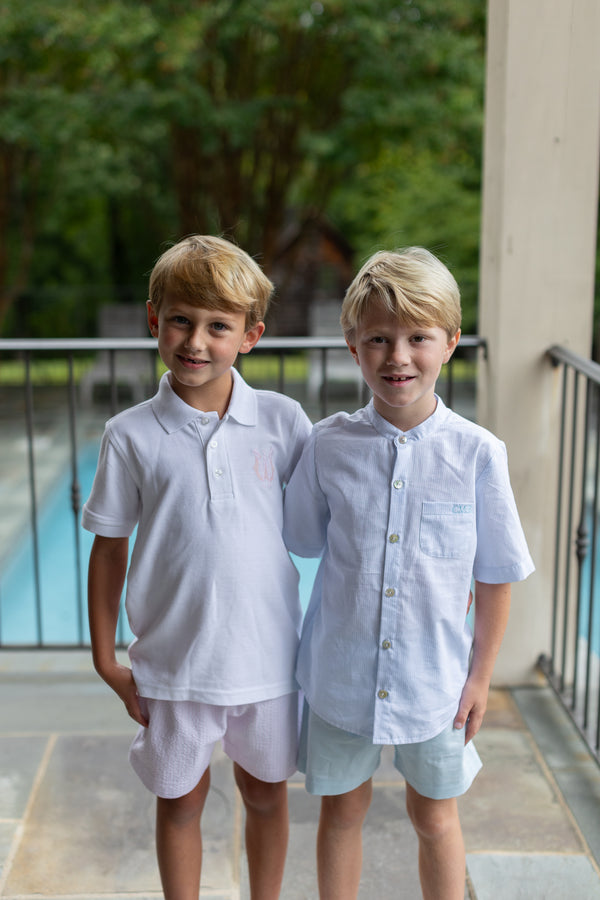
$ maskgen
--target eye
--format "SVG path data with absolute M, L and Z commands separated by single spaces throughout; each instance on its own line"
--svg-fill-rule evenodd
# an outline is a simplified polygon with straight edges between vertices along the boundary
M 182 315 L 177 314 L 172 317 L 172 321 L 176 324 L 181 325 L 189 325 L 189 319 Z
M 380 344 L 385 343 L 386 339 L 382 336 L 378 335 L 376 335 L 369 338 L 369 343 Z
M 226 323 L 222 322 L 215 322 L 210 325 L 212 329 L 217 332 L 223 332 L 228 331 L 229 327 Z
M 424 335 L 417 334 L 417 335 L 412 336 L 411 341 L 414 343 L 422 343 L 426 341 L 427 337 Z

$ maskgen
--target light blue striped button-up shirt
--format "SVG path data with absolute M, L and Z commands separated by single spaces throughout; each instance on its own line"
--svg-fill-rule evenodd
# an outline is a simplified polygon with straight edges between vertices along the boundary
M 380 745 L 424 741 L 439 733 L 453 720 L 467 675 L 473 634 L 465 616 L 472 579 L 488 583 L 514 582 L 525 578 L 534 570 L 510 486 L 505 445 L 489 432 L 450 411 L 439 398 L 434 415 L 404 434 L 376 413 L 372 403 L 352 415 L 339 413 L 317 424 L 286 490 L 284 536 L 290 549 L 302 557 L 322 557 L 304 624 L 296 675 L 312 709 L 330 724 L 368 737 Z

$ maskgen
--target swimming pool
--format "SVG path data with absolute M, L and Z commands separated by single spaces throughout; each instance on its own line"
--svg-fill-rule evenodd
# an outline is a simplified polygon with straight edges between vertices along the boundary
M 37 623 L 32 542 L 25 540 L 13 558 L 0 574 L 0 640 L 3 645 L 73 645 L 89 643 L 89 630 L 87 622 L 86 593 L 88 559 L 94 536 L 83 529 L 77 521 L 81 559 L 80 584 L 77 584 L 74 531 L 75 523 L 70 503 L 71 493 L 71 472 L 66 470 L 43 506 L 39 516 L 39 536 L 41 619 L 39 636 Z M 600 605 L 596 604 L 591 624 L 589 620 L 590 559 L 588 555 L 582 573 L 582 599 L 580 609 L 580 636 L 592 635 L 591 649 L 596 656 L 600 655 Z M 87 498 L 91 489 L 97 462 L 98 444 L 90 444 L 80 453 L 78 474 L 83 501 Z M 318 561 L 293 558 L 300 575 L 300 593 L 303 609 L 307 607 Z M 127 643 L 132 636 L 123 612 L 119 620 L 117 638 L 120 643 Z M 600 591 L 600 565 L 596 565 L 596 590 Z
M 38 634 L 32 541 L 25 540 L 15 555 L 0 574 L 0 639 L 3 645 L 72 645 L 89 643 L 89 630 L 87 621 L 86 590 L 88 561 L 94 536 L 82 528 L 78 520 L 76 526 L 71 506 L 71 471 L 66 471 L 51 493 L 38 517 L 41 609 L 40 634 Z M 92 443 L 80 453 L 78 474 L 83 502 L 89 496 L 98 459 L 98 446 Z M 293 558 L 300 575 L 300 593 L 303 609 L 307 606 L 318 561 Z M 122 612 L 119 621 L 117 636 L 118 642 L 127 643 L 132 637 L 125 616 Z M 77 576 L 74 528 L 78 530 L 80 543 L 81 571 Z

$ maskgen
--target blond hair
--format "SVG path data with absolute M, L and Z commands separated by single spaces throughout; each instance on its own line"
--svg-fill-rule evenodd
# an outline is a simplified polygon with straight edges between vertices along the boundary
M 410 247 L 401 250 L 377 252 L 363 265 L 348 288 L 342 305 L 341 324 L 346 337 L 352 337 L 363 315 L 372 303 L 379 303 L 402 323 L 410 326 L 425 327 L 442 327 L 451 338 L 460 329 L 461 317 L 460 292 L 455 279 L 446 266 L 429 251 L 421 247 Z
M 251 328 L 264 319 L 274 287 L 255 261 L 243 250 L 229 241 L 215 236 L 191 235 L 171 247 L 160 256 L 151 273 L 149 285 L 149 301 L 157 314 L 166 292 L 172 293 L 181 300 L 202 308 L 234 312 L 246 312 L 246 329 Z

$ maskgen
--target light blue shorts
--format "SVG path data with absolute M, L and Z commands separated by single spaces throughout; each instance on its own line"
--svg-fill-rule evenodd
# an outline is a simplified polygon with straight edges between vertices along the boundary
M 309 793 L 317 795 L 337 795 L 351 791 L 370 779 L 379 766 L 382 746 L 373 744 L 368 738 L 350 733 L 329 724 L 314 713 L 305 702 L 299 748 L 298 769 L 306 775 L 306 788 Z M 394 765 L 413 789 L 423 796 L 433 799 L 446 799 L 456 797 L 466 792 L 482 766 L 481 761 L 472 741 L 464 745 L 464 729 L 455 729 L 452 723 L 441 734 L 424 742 L 395 745 Z

